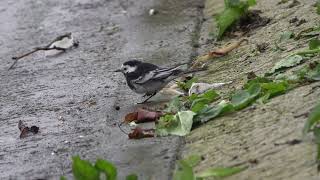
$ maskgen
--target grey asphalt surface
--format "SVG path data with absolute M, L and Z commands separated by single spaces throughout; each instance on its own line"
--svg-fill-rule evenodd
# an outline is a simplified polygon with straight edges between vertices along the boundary
M 190 0 L 122 0 L 118 1 L 88 0 L 63 1 L 59 0 L 1 0 L 0 6 L 0 179 L 58 179 L 62 174 L 72 179 L 71 166 L 71 156 L 78 155 L 93 162 L 99 157 L 109 160 L 117 165 L 120 177 L 132 173 L 137 173 L 141 179 L 170 179 L 178 151 L 182 141 L 178 137 L 152 138 L 137 140 L 128 140 L 127 136 L 120 131 L 116 125 L 127 112 L 135 108 L 135 103 L 141 101 L 141 97 L 128 90 L 123 76 L 112 71 L 120 66 L 122 62 L 134 57 L 142 58 L 146 61 L 164 66 L 189 61 L 194 54 L 195 50 L 192 42 L 196 39 L 202 10 L 202 1 Z M 71 31 L 80 43 L 78 48 L 72 49 L 60 55 L 52 57 L 46 57 L 40 52 L 20 60 L 15 68 L 7 71 L 12 62 L 11 57 L 22 54 L 36 46 L 45 45 L 57 36 Z M 19 130 L 17 126 L 20 119 L 30 125 L 36 125 L 40 127 L 40 133 L 23 139 L 19 139 Z M 148 12 L 152 7 L 159 12 L 153 16 L 149 16 Z M 120 106 L 120 110 L 116 111 L 114 106 Z

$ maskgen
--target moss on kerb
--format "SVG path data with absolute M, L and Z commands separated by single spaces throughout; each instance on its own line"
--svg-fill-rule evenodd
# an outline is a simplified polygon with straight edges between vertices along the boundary
M 253 179 L 251 180 L 260 179 L 319 179 L 315 163 L 316 151 L 316 147 L 310 140 L 294 145 L 275 145 L 275 144 L 302 138 L 302 130 L 306 117 L 300 115 L 309 111 L 317 103 L 320 92 L 316 91 L 308 95 L 312 87 L 320 86 L 319 82 L 297 88 L 285 94 L 272 99 L 269 103 L 251 106 L 241 111 L 223 116 L 207 123 L 193 130 L 190 135 L 186 137 L 186 144 L 183 150 L 182 157 L 192 154 L 198 154 L 204 156 L 205 160 L 200 165 L 196 167 L 196 171 L 207 169 L 209 167 L 215 167 L 228 166 L 249 160 L 258 159 L 257 164 L 250 164 L 250 168 L 238 174 L 231 176 L 225 179 Z M 319 23 L 315 21 L 320 17 L 315 12 L 314 1 L 310 0 L 300 1 L 301 5 L 292 8 L 288 8 L 289 3 L 278 5 L 279 0 L 271 0 L 269 1 L 258 1 L 258 4 L 254 8 L 262 11 L 262 16 L 268 17 L 274 19 L 267 26 L 251 31 L 248 35 L 249 44 L 242 45 L 240 48 L 232 52 L 226 57 L 214 59 L 209 67 L 209 74 L 203 75 L 200 79 L 207 82 L 225 82 L 233 80 L 233 83 L 218 90 L 222 94 L 227 94 L 235 89 L 240 89 L 246 80 L 246 74 L 251 71 L 259 75 L 263 74 L 272 68 L 275 63 L 285 56 L 291 53 L 289 49 L 296 48 L 297 43 L 299 48 L 303 48 L 307 47 L 306 40 L 302 39 L 296 42 L 283 43 L 288 50 L 283 52 L 274 50 L 274 42 L 279 39 L 280 32 L 290 30 L 296 33 L 304 29 L 311 27 Z M 263 53 L 254 53 L 255 46 L 262 43 L 268 43 L 268 49 Z M 306 19 L 308 22 L 297 27 L 288 21 L 296 16 L 300 19 Z M 200 51 L 205 52 L 215 48 L 213 44 L 205 44 L 200 47 Z M 210 0 L 210 3 L 221 5 L 222 0 Z M 201 35 L 201 39 L 207 37 L 205 33 L 210 33 L 204 30 Z M 203 29 L 208 28 L 210 24 L 204 24 Z M 223 45 L 231 40 L 230 39 L 222 41 Z M 212 12 L 212 10 L 206 10 Z

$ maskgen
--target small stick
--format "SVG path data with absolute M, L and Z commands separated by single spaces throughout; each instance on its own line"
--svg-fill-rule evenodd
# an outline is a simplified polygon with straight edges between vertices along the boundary
M 66 51 L 66 48 L 57 47 L 55 46 L 50 48 L 51 45 L 56 42 L 61 40 L 66 37 L 72 38 L 71 37 L 71 32 L 64 34 L 57 37 L 47 45 L 42 47 L 35 47 L 34 50 L 31 51 L 20 56 L 12 57 L 12 58 L 14 61 L 12 65 L 10 66 L 8 70 L 13 69 L 14 65 L 15 66 L 19 59 L 23 58 L 38 51 L 43 50 L 57 50 Z M 73 46 L 77 47 L 80 44 L 76 41 L 74 41 L 73 44 Z

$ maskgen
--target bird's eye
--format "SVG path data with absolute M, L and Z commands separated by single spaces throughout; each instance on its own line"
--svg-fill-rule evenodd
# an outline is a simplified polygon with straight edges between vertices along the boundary
M 128 68 L 124 68 L 124 71 L 128 70 L 126 69 Z

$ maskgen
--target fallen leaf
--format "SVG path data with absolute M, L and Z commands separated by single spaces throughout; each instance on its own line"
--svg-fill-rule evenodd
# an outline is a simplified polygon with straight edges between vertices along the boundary
M 192 83 L 192 85 L 190 89 L 189 90 L 188 95 L 191 96 L 193 94 L 201 94 L 211 89 L 214 89 L 225 85 L 230 84 L 233 82 L 231 81 L 223 83 L 211 83 L 213 84 L 205 83 Z
M 244 108 L 251 104 L 258 96 L 261 91 L 261 86 L 258 84 L 252 84 L 251 86 L 246 89 L 242 90 L 241 90 L 237 92 L 233 95 L 232 94 L 231 100 L 231 104 L 234 106 L 235 110 L 239 110 Z
M 208 121 L 226 113 L 233 112 L 234 110 L 234 108 L 232 104 L 227 102 L 224 100 L 222 100 L 219 104 L 212 107 L 206 106 L 199 112 L 198 112 L 194 118 L 194 122 L 199 122 L 204 123 Z
M 197 57 L 197 59 L 192 63 L 192 67 L 191 68 L 193 69 L 201 66 L 211 59 L 224 56 L 225 55 L 233 50 L 237 48 L 244 42 L 248 42 L 248 40 L 246 39 L 242 39 L 242 40 L 235 42 L 232 43 L 226 46 L 219 49 L 214 50 L 209 52 L 208 54 L 201 56 Z
M 274 74 L 274 73 L 287 68 L 295 66 L 301 63 L 304 59 L 302 56 L 298 55 L 294 55 L 290 56 L 286 58 L 282 59 L 278 62 L 275 65 L 268 73 L 265 74 L 268 75 Z
M 129 123 L 133 121 L 136 123 L 140 123 L 156 121 L 162 114 L 161 112 L 151 111 L 150 111 L 143 109 L 139 108 L 136 112 L 133 112 L 126 114 L 124 121 L 125 123 Z
M 87 179 L 94 180 L 99 180 L 100 178 L 100 174 L 98 170 L 88 161 L 80 159 L 80 157 L 78 156 L 76 156 L 72 158 L 73 162 L 72 165 L 72 169 L 74 177 L 77 180 L 89 180 Z
M 126 175 L 126 180 L 138 180 L 138 176 L 135 174 L 131 174 L 127 176 Z
M 179 160 L 177 163 L 177 169 L 174 173 L 173 178 L 173 180 L 195 180 L 195 178 L 192 167 L 188 165 L 188 163 L 183 160 Z
M 156 125 L 156 134 L 160 136 L 175 135 L 180 136 L 184 136 L 190 133 L 192 126 L 193 122 L 193 118 L 195 114 L 194 112 L 190 111 L 181 111 L 174 115 L 168 115 L 161 117 Z
M 303 134 L 305 135 L 309 132 L 313 130 L 313 129 L 320 121 L 320 103 L 318 104 L 317 104 L 310 114 L 304 126 L 303 130 Z
M 280 42 L 282 42 L 286 40 L 288 40 L 294 37 L 294 33 L 290 31 L 284 31 L 286 32 L 282 32 L 280 36 Z
M 185 158 L 184 157 L 184 161 L 191 167 L 194 167 L 200 163 L 202 159 L 203 158 L 199 155 L 191 155 Z
M 22 138 L 23 138 L 27 137 L 30 133 L 37 134 L 39 131 L 39 127 L 35 126 L 31 126 L 30 128 L 24 123 L 20 120 L 19 119 L 18 126 L 18 127 L 20 131 L 21 132 L 19 137 Z
M 106 179 L 111 180 L 116 180 L 117 178 L 117 168 L 111 163 L 105 160 L 101 159 L 97 159 L 94 167 L 101 172 L 105 173 L 106 177 Z
M 320 40 L 317 38 L 310 40 L 309 43 L 309 49 L 311 50 L 320 48 Z
M 152 133 L 145 133 L 145 130 L 139 127 L 135 127 L 137 128 L 134 128 L 132 132 L 128 134 L 129 139 L 138 139 L 147 138 L 154 137 L 154 134 Z
M 196 175 L 197 178 L 203 178 L 214 177 L 218 177 L 220 178 L 230 176 L 240 172 L 248 168 L 249 167 L 229 167 L 225 168 L 210 168 L 201 172 L 197 174 Z
M 125 123 L 129 123 L 134 121 L 137 120 L 138 114 L 138 112 L 132 112 L 127 114 L 126 115 L 124 121 Z

